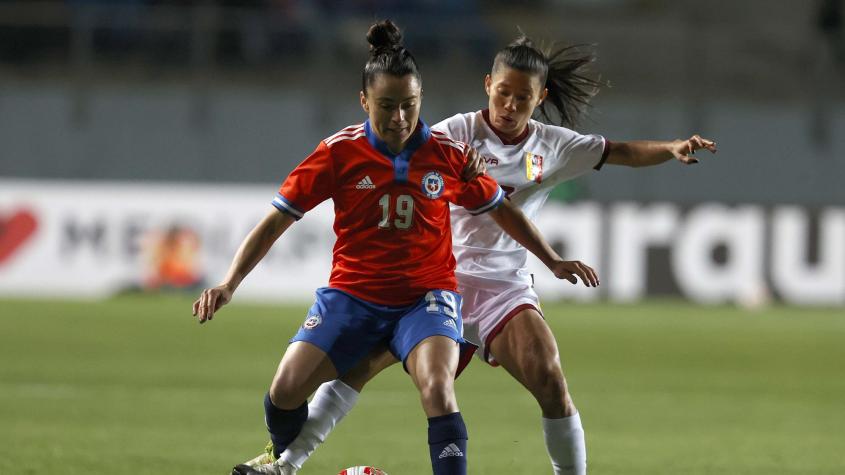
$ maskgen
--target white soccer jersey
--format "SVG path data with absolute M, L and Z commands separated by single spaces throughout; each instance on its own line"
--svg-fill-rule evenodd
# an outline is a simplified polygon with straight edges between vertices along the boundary
M 459 114 L 444 120 L 432 127 L 434 133 L 444 133 L 454 140 L 466 142 L 476 149 L 486 162 L 488 175 L 495 179 L 508 194 L 512 202 L 518 206 L 530 220 L 534 220 L 555 185 L 601 167 L 607 155 L 607 142 L 603 137 L 595 135 L 582 135 L 566 128 L 549 125 L 533 120 L 529 120 L 527 137 L 515 145 L 505 145 L 485 119 L 486 110 L 472 113 Z M 451 206 L 453 238 L 453 251 L 457 261 L 456 273 L 489 279 L 530 282 L 530 275 L 526 267 L 527 250 L 511 238 L 487 215 L 473 216 L 460 207 Z

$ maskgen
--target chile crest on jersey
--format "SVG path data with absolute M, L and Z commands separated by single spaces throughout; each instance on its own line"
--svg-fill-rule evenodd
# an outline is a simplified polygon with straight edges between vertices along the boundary
M 421 183 L 423 192 L 429 199 L 435 199 L 441 196 L 445 188 L 444 178 L 436 171 L 430 171 L 424 175 Z

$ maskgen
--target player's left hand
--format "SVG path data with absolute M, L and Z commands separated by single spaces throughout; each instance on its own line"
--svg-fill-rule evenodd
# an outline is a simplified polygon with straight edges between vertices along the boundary
M 694 155 L 696 150 L 705 149 L 715 154 L 717 151 L 715 142 L 701 137 L 696 134 L 686 140 L 678 140 L 672 143 L 670 150 L 677 160 L 688 165 L 700 162 Z
M 468 160 L 462 172 L 462 179 L 468 182 L 477 177 L 486 174 L 486 165 L 483 159 L 476 149 L 470 147 L 467 156 Z
M 580 261 L 556 261 L 550 268 L 557 278 L 567 280 L 573 284 L 577 283 L 577 277 L 581 279 L 585 286 L 590 287 L 596 287 L 600 284 L 598 276 L 594 269 Z

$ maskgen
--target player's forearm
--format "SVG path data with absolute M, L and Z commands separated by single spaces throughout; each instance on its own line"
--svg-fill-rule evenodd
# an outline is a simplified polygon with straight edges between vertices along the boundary
M 491 211 L 491 216 L 504 231 L 530 252 L 540 259 L 543 264 L 550 268 L 554 262 L 560 261 L 561 257 L 555 252 L 542 236 L 539 231 L 527 217 L 515 206 L 508 200 L 504 200 L 495 210 Z
M 250 232 L 241 244 L 235 255 L 225 278 L 221 285 L 225 285 L 233 292 L 254 267 L 261 261 L 275 242 L 281 235 L 294 221 L 293 217 L 278 211 L 274 210 L 258 223 Z
M 666 141 L 633 141 L 629 142 L 610 142 L 610 149 L 608 154 L 607 163 L 635 167 L 640 167 L 656 165 L 663 163 L 674 158 L 674 156 L 671 150 L 674 142 Z

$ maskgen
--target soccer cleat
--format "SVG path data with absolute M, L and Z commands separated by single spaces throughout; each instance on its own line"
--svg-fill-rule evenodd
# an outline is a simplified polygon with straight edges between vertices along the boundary
M 262 464 L 251 467 L 245 464 L 238 465 L 232 470 L 232 475 L 295 475 L 297 470 L 294 466 L 285 462 L 278 460 L 269 464 Z
M 268 441 L 268 442 L 264 449 L 263 453 L 248 461 L 243 463 L 242 465 L 246 465 L 250 467 L 254 467 L 259 465 L 270 464 L 275 462 L 276 458 L 274 455 L 274 447 L 272 441 Z
M 271 440 L 266 446 L 263 453 L 245 462 L 234 467 L 231 473 L 233 475 L 238 475 L 246 473 L 253 473 L 248 471 L 250 469 L 255 469 L 263 465 L 268 465 L 273 463 L 277 460 L 274 455 L 274 448 Z M 264 472 L 256 472 L 260 474 Z M 295 471 L 289 473 L 295 473 Z

